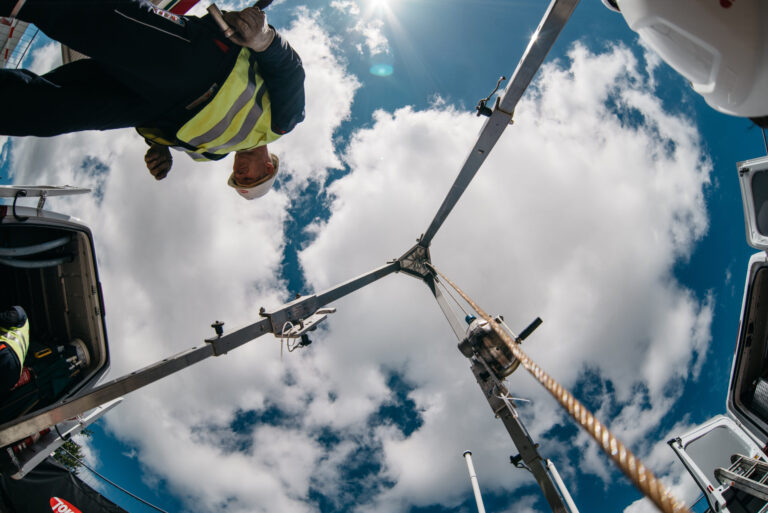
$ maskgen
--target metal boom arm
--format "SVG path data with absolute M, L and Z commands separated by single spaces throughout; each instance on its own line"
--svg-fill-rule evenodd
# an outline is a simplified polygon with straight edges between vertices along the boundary
M 483 127 L 476 143 L 466 160 L 455 181 L 427 230 L 419 243 L 427 247 L 464 192 L 507 126 L 510 124 L 515 107 L 538 70 L 562 29 L 570 17 L 579 0 L 552 0 L 550 5 L 541 22 L 533 36 L 507 87 L 502 98 Z
M 192 348 L 144 368 L 103 384 L 75 397 L 53 405 L 0 426 L 0 448 L 63 421 L 77 416 L 100 405 L 136 390 L 213 356 L 222 355 L 267 333 L 279 333 L 285 321 L 297 321 L 313 313 L 319 308 L 394 272 L 399 271 L 399 262 L 392 262 L 316 295 L 306 296 L 286 304 L 272 312 L 260 312 L 266 318 L 229 334 L 207 339 L 205 345 Z

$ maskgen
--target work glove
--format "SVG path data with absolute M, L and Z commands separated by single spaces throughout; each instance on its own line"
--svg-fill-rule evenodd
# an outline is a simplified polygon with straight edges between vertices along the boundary
M 247 47 L 257 52 L 265 51 L 268 48 L 275 36 L 275 31 L 268 24 L 266 20 L 266 13 L 255 7 L 248 7 L 239 12 L 224 12 L 223 16 L 228 25 L 236 32 L 230 37 L 230 40 L 239 45 Z
M 147 168 L 156 180 L 161 180 L 166 177 L 172 166 L 172 158 L 169 147 L 157 144 L 152 144 L 146 153 L 144 158 Z

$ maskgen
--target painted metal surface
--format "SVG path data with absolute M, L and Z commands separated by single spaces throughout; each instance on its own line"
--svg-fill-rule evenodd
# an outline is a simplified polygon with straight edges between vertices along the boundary
M 33 38 L 34 31 L 28 31 L 29 27 L 29 23 L 11 18 L 4 17 L 0 17 L 0 68 L 14 68 L 18 66 L 22 58 Z

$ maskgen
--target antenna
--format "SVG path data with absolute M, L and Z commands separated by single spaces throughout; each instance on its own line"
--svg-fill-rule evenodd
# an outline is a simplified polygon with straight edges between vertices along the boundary
M 571 513 L 580 513 L 570 494 L 566 486 L 562 480 L 554 464 L 551 460 L 547 459 L 546 464 L 547 468 L 552 476 L 566 503 Z
M 478 510 L 478 513 L 485 513 L 485 510 L 479 486 L 477 478 L 474 467 L 472 461 L 471 455 L 471 451 L 468 450 L 463 453 L 467 466 Z

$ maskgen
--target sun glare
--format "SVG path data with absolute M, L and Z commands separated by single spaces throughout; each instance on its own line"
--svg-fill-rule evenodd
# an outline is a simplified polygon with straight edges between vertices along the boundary
M 388 10 L 392 8 L 399 0 L 367 0 L 370 9 L 375 10 Z

